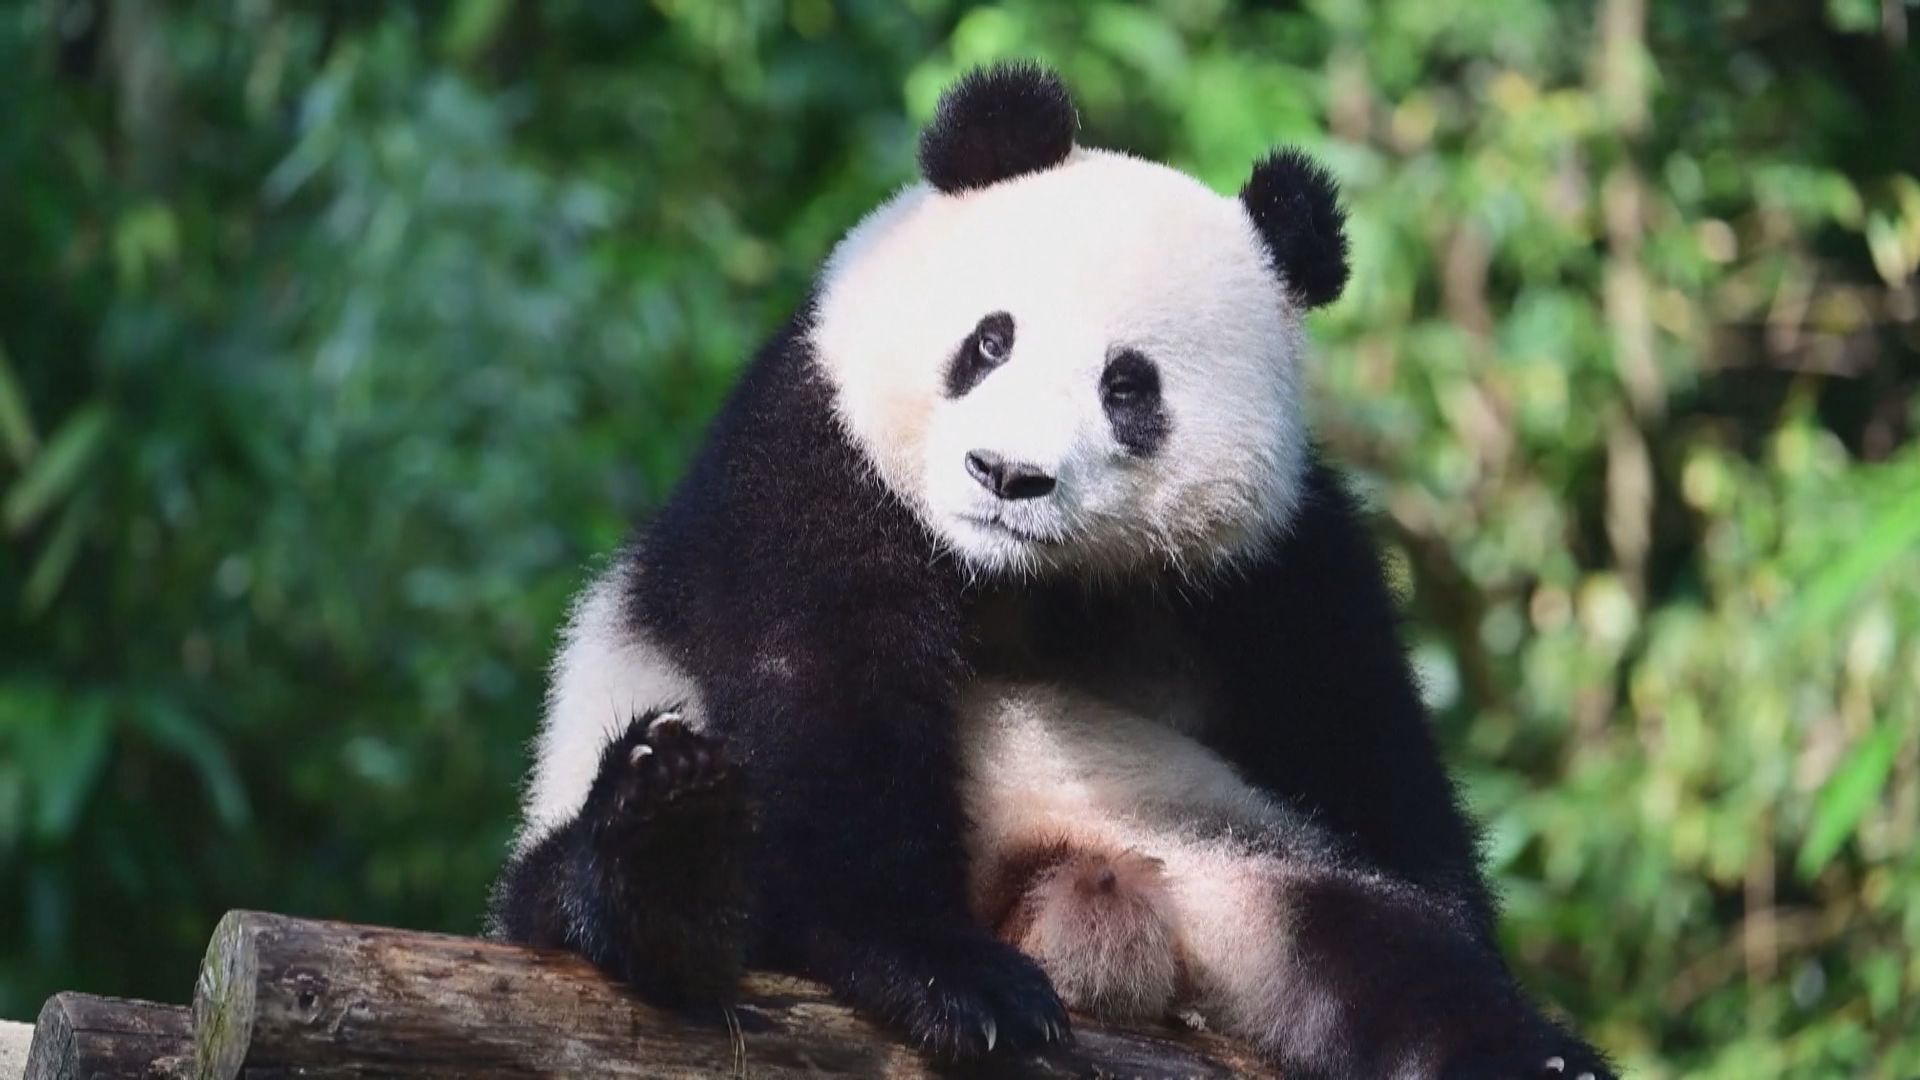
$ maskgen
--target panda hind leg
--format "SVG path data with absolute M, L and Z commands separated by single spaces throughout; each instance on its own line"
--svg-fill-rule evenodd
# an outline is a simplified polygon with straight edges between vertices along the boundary
M 1442 1080 L 1616 1080 L 1605 1058 L 1546 1018 L 1521 992 L 1491 944 L 1480 938 L 1466 906 L 1384 875 L 1312 857 L 1195 850 L 1191 864 L 1176 864 L 1182 914 L 1187 923 L 1195 994 L 1209 1027 L 1252 1043 L 1286 1075 L 1358 1080 L 1390 1076 Z
M 1171 1014 L 1185 980 L 1183 950 L 1161 861 L 1134 851 L 1064 846 L 1032 872 L 1022 895 L 999 926 L 1000 936 L 1039 962 L 1067 1006 L 1111 1021 L 1159 1020 Z
M 657 1003 L 678 1007 L 726 1001 L 735 993 L 743 965 L 746 918 L 745 858 L 748 844 L 748 816 L 743 780 L 717 740 L 689 728 L 674 711 L 655 711 L 637 717 L 602 752 L 598 770 L 579 815 L 516 856 L 504 870 L 493 897 L 491 923 L 495 936 L 528 944 L 570 948 Z

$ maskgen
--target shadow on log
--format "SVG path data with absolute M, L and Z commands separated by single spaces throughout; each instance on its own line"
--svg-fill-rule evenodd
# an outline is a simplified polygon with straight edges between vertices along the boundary
M 614 1078 L 861 1076 L 907 1078 L 953 1075 L 1008 1077 L 1236 1077 L 1270 1075 L 1244 1050 L 1223 1040 L 1162 1030 L 1129 1030 L 1080 1021 L 1074 1051 L 1021 1059 L 1001 1058 L 968 1072 L 934 1069 L 922 1056 L 830 999 L 817 984 L 777 976 L 751 975 L 736 1006 L 707 1015 L 669 1012 L 648 1006 L 571 953 L 528 949 L 480 940 L 235 911 L 223 919 L 212 940 L 196 986 L 192 1008 L 199 1077 L 362 1077 L 373 1074 L 486 1078 L 572 1075 Z
M 47 1000 L 38 1016 L 22 1080 L 180 1080 L 191 1075 L 193 1046 L 189 1011 L 184 1007 L 63 992 Z

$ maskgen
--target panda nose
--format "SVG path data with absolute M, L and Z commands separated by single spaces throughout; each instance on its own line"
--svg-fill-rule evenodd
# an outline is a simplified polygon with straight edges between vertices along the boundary
M 1031 464 L 1008 461 L 1000 455 L 987 450 L 976 450 L 967 453 L 965 461 L 968 472 L 979 484 L 998 497 L 1007 500 L 1021 500 L 1042 497 L 1053 491 L 1056 485 L 1055 478 Z

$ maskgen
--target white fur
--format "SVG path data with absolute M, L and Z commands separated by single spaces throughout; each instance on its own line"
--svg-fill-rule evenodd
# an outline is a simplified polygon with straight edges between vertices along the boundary
M 1039 962 L 1068 1006 L 1114 1020 L 1148 1021 L 1166 1018 L 1176 1007 L 1183 990 L 1185 948 L 1170 893 L 1161 877 L 1162 862 L 1128 852 L 1091 854 L 1069 859 L 1034 876 L 1022 915 L 1027 918 L 1010 940 Z
M 969 687 L 958 708 L 961 755 L 964 764 L 963 799 L 972 818 L 975 851 L 1006 850 L 1016 836 L 1052 832 L 1066 839 L 1086 838 L 1092 847 L 1135 847 L 1158 856 L 1135 841 L 1187 832 L 1196 821 L 1222 825 L 1250 838 L 1282 823 L 1281 811 L 1263 793 L 1244 782 L 1225 761 L 1193 739 L 1155 721 L 1124 712 L 1082 693 L 1060 685 L 983 681 Z
M 1299 385 L 1300 321 L 1242 204 L 1166 166 L 1107 151 L 1078 149 L 1059 167 L 954 196 L 915 183 L 868 217 L 835 249 L 825 273 L 811 342 L 835 387 L 840 419 L 883 477 L 968 564 L 984 570 L 1121 572 L 1151 562 L 1205 570 L 1257 548 L 1288 521 L 1297 503 L 1306 444 Z M 1125 347 L 1137 349 L 1158 365 L 1172 433 L 1164 448 L 1146 461 L 1129 456 L 1113 436 L 1097 389 L 1106 361 Z M 1012 356 L 956 401 L 944 396 L 944 376 L 951 357 L 984 315 L 1009 312 L 1015 323 Z M 1005 503 L 986 492 L 966 471 L 965 455 L 986 449 L 1053 474 L 1059 485 L 1044 498 Z
M 517 842 L 522 849 L 578 814 L 597 772 L 601 754 L 635 717 L 653 709 L 683 706 L 683 719 L 697 728 L 702 714 L 697 685 L 623 615 L 620 608 L 638 570 L 632 560 L 623 558 L 585 589 L 574 604 L 552 672 L 542 726 L 534 748 L 535 763 L 523 803 L 523 826 Z
M 1300 970 L 1300 961 L 1291 955 L 1285 865 L 1276 857 L 1252 852 L 1226 839 L 1200 843 L 1175 843 L 1162 854 L 1193 977 L 1193 1005 L 1210 1028 L 1265 1046 L 1275 1046 L 1283 1033 L 1291 1050 L 1310 1057 L 1337 1036 L 1341 1019 L 1339 1002 L 1315 991 L 1314 972 Z
M 1296 1046 L 1334 1034 L 1339 1018 L 1334 1002 L 1311 995 L 1312 979 L 1289 977 L 1283 864 L 1249 843 L 1283 821 L 1281 809 L 1199 742 L 1150 719 L 1134 716 L 1066 687 L 985 681 L 971 687 L 959 710 L 964 800 L 972 825 L 968 843 L 978 889 L 998 853 L 1059 841 L 1087 851 L 1132 851 L 1161 860 L 1192 984 L 1193 1005 L 1211 1027 L 1257 1041 L 1271 1041 L 1285 1023 Z

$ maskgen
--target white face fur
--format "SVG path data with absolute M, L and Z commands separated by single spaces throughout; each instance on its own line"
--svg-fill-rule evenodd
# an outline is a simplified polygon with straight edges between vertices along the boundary
M 1059 166 L 956 195 L 915 184 L 869 216 L 835 250 L 824 276 L 811 340 L 836 393 L 841 420 L 886 482 L 967 565 L 979 571 L 1117 573 L 1161 565 L 1202 573 L 1251 552 L 1287 523 L 1297 502 L 1307 449 L 1298 372 L 1299 312 L 1287 297 L 1243 205 L 1166 166 L 1107 151 L 1077 149 Z M 1157 438 L 1139 439 L 1141 385 L 1117 386 L 1110 365 L 1129 350 L 1136 355 L 1112 370 L 1138 371 L 1143 357 L 1158 378 Z M 998 459 L 1044 479 L 994 493 L 980 466 Z M 949 385 L 956 354 L 979 347 L 981 321 L 997 315 L 984 358 L 973 355 L 969 388 Z

